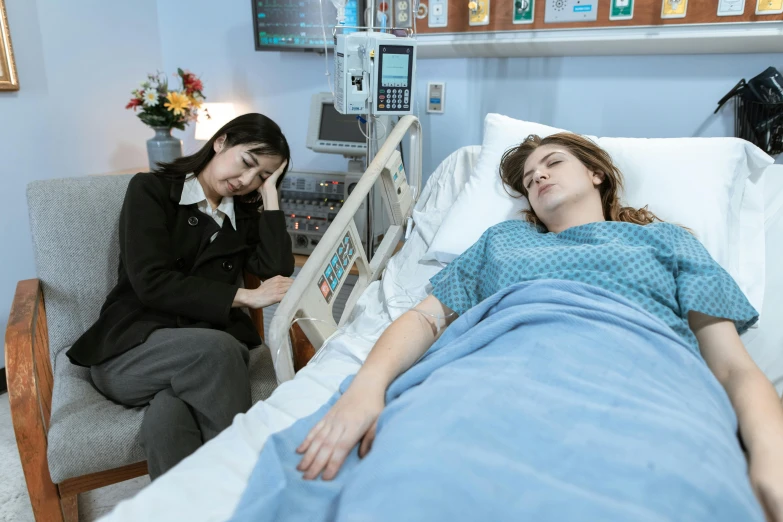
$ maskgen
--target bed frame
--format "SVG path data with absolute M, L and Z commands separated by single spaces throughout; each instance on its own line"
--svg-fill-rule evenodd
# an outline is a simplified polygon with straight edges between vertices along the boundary
M 401 239 L 421 187 L 421 125 L 415 116 L 405 116 L 397 123 L 305 264 L 278 307 L 270 325 L 267 341 L 272 353 L 278 383 L 293 379 L 295 351 L 292 347 L 289 334 L 292 324 L 299 327 L 316 351 L 350 316 L 354 306 L 369 284 L 378 279 Z M 397 176 L 402 175 L 402 182 L 407 185 L 405 173 L 400 166 L 397 147 L 410 131 L 410 187 L 415 187 L 412 200 L 400 202 L 399 190 L 384 190 L 384 201 L 391 209 L 396 204 L 402 207 L 397 214 L 391 216 L 391 223 L 373 257 L 368 261 L 354 218 L 363 202 L 382 175 L 399 183 Z M 333 318 L 332 307 L 353 264 L 358 268 L 358 279 L 347 301 L 338 325 Z

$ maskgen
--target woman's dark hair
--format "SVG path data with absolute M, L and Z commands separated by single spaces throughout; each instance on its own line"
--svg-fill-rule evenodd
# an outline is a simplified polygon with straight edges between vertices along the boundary
M 191 155 L 178 158 L 169 163 L 159 163 L 157 168 L 152 172 L 169 180 L 181 180 L 191 173 L 197 177 L 215 155 L 214 144 L 219 137 L 225 135 L 225 148 L 246 144 L 256 145 L 248 151 L 256 155 L 269 156 L 279 156 L 288 162 L 276 185 L 279 190 L 282 181 L 291 166 L 289 145 L 279 126 L 271 119 L 261 114 L 255 113 L 248 113 L 235 118 L 218 130 L 200 150 Z M 237 198 L 238 202 L 258 210 L 262 203 L 260 195 L 256 191 Z

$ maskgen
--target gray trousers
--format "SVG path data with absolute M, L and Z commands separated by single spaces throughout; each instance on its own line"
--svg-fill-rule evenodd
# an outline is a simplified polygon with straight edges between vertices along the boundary
M 203 443 L 213 438 L 230 425 L 235 415 L 246 411 L 252 406 L 248 370 L 249 353 L 247 347 L 232 336 L 222 331 L 197 328 L 163 329 L 153 332 L 146 342 L 91 369 L 92 382 L 105 395 L 116 402 L 135 407 L 150 404 L 144 415 L 140 434 L 141 442 L 147 456 L 149 471 L 152 481 L 199 448 Z

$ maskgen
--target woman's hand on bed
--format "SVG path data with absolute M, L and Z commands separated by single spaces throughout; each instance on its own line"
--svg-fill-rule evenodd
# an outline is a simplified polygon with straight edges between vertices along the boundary
M 321 421 L 314 426 L 301 445 L 297 448 L 297 452 L 304 455 L 297 468 L 304 473 L 303 478 L 307 480 L 315 479 L 321 474 L 324 481 L 334 478 L 348 455 L 360 441 L 359 456 L 364 457 L 372 447 L 378 418 L 385 405 L 384 391 L 368 390 L 351 386 L 342 397 L 338 400 Z
M 754 458 L 751 455 L 750 472 L 751 483 L 769 522 L 783 522 L 783 451 L 774 450 Z

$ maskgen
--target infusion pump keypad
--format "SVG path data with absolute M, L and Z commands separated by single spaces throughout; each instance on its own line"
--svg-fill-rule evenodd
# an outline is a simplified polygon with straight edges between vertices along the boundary
M 326 302 L 329 303 L 333 297 L 340 282 L 350 270 L 352 260 L 356 254 L 353 241 L 347 232 L 341 242 L 335 250 L 328 265 L 319 279 L 317 285 Z
M 386 87 L 378 89 L 378 96 L 377 105 L 378 109 L 391 111 L 396 110 L 410 110 L 410 91 L 408 88 L 398 87 Z

